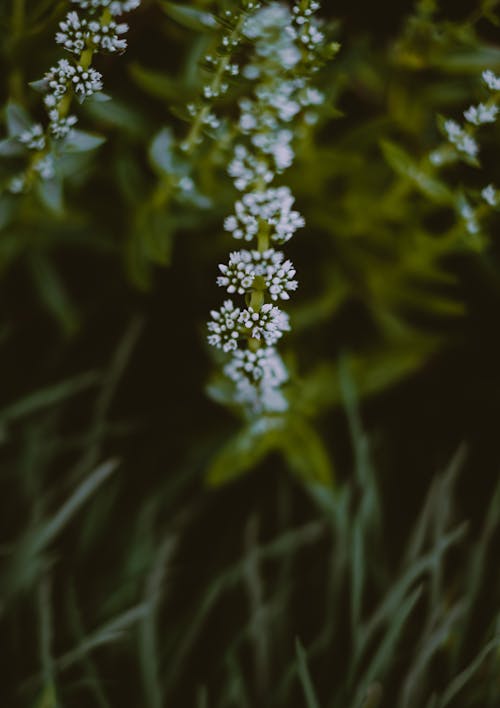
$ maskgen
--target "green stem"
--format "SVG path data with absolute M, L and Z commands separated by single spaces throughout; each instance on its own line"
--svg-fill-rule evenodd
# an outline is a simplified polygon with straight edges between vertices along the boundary
M 211 104 L 205 104 L 197 115 L 192 125 L 185 141 L 185 150 L 188 154 L 192 152 L 198 141 L 204 122 L 210 112 Z M 222 84 L 223 77 L 230 61 L 230 55 L 229 53 L 221 58 L 210 87 L 212 95 L 217 96 Z M 229 46 L 231 46 L 232 42 L 237 39 L 241 32 L 245 19 L 245 13 L 242 12 L 235 26 L 229 36 Z

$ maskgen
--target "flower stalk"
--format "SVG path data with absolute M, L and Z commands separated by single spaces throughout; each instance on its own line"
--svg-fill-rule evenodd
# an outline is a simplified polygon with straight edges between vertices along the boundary
M 236 201 L 234 214 L 225 218 L 224 227 L 236 239 L 254 243 L 254 248 L 232 252 L 228 264 L 220 264 L 217 282 L 230 295 L 243 296 L 245 302 L 241 306 L 227 298 L 221 308 L 210 313 L 208 342 L 229 356 L 223 372 L 234 383 L 234 403 L 243 407 L 249 415 L 282 413 L 289 405 L 282 389 L 289 376 L 275 344 L 291 329 L 288 314 L 275 303 L 287 301 L 298 286 L 293 265 L 276 246 L 283 245 L 305 224 L 304 218 L 294 208 L 294 198 L 288 186 L 273 186 L 294 161 L 294 130 L 303 122 L 311 124 L 317 120 L 317 110 L 324 100 L 323 94 L 314 87 L 311 79 L 325 55 L 325 38 L 315 14 L 320 4 L 313 0 L 301 0 L 292 7 L 276 2 L 257 8 L 244 19 L 240 31 L 254 47 L 253 57 L 241 71 L 250 88 L 249 94 L 239 101 L 240 114 L 233 156 L 228 171 L 242 197 Z
M 70 59 L 61 59 L 45 75 L 43 79 L 34 83 L 34 87 L 43 92 L 48 121 L 46 126 L 36 123 L 20 133 L 16 139 L 28 150 L 28 164 L 24 171 L 10 181 L 9 189 L 13 194 L 27 191 L 37 179 L 50 180 L 56 176 L 56 158 L 65 141 L 73 137 L 78 118 L 70 112 L 75 99 L 81 102 L 100 92 L 103 86 L 102 75 L 91 66 L 96 53 L 121 53 L 126 50 L 127 43 L 123 36 L 129 29 L 125 23 L 115 21 L 121 15 L 139 6 L 141 0 L 71 0 L 79 7 L 79 11 L 71 10 L 60 24 L 55 39 L 70 55 Z

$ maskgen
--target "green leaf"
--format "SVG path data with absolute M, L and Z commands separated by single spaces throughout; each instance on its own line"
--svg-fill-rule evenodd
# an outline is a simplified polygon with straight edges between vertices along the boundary
M 36 703 L 34 708 L 58 708 L 56 693 L 55 688 L 53 684 L 48 684 L 44 689 L 42 693 Z
M 71 153 L 84 152 L 95 149 L 105 142 L 105 138 L 103 137 L 86 132 L 74 129 L 64 142 L 64 151 Z
M 106 126 L 111 126 L 122 130 L 133 138 L 142 139 L 151 133 L 150 128 L 147 121 L 142 113 L 132 105 L 115 99 L 111 101 L 107 102 L 98 101 L 94 102 L 85 102 L 84 110 L 96 120 L 100 121 Z
M 5 157 L 15 157 L 20 156 L 26 153 L 26 148 L 24 145 L 14 138 L 7 138 L 0 141 L 0 156 Z
M 209 13 L 200 10 L 193 7 L 186 7 L 180 4 L 164 0 L 160 5 L 169 17 L 179 24 L 188 29 L 198 31 L 206 31 L 206 29 L 211 29 L 217 26 L 217 22 L 213 15 Z
M 148 94 L 161 99 L 178 102 L 182 100 L 183 104 L 193 98 L 196 94 L 191 91 L 187 91 L 184 83 L 180 83 L 163 72 L 155 71 L 141 66 L 137 64 L 132 64 L 129 69 L 132 79 Z
M 93 496 L 103 483 L 107 481 L 114 472 L 118 466 L 118 460 L 110 460 L 98 466 L 77 488 L 54 515 L 38 530 L 34 544 L 35 548 L 39 551 L 50 544 L 61 532 L 73 518 L 84 504 Z
M 33 414 L 53 406 L 59 405 L 70 398 L 96 385 L 99 381 L 99 377 L 97 373 L 89 372 L 61 381 L 54 385 L 36 391 L 14 403 L 0 412 L 0 421 L 2 424 L 9 423 Z
M 70 299 L 66 289 L 57 272 L 48 258 L 40 254 L 32 254 L 30 262 L 35 282 L 37 286 L 40 299 L 48 311 L 59 324 L 67 335 L 73 334 L 78 329 L 78 317 L 75 308 Z
M 500 647 L 500 636 L 495 636 L 477 655 L 465 669 L 453 679 L 445 691 L 442 697 L 437 704 L 439 708 L 446 708 L 456 696 L 467 684 L 480 667 L 490 653 L 496 650 Z
M 171 129 L 164 126 L 154 138 L 149 148 L 148 153 L 151 163 L 161 174 L 172 175 L 175 170 L 175 163 L 173 153 L 175 142 Z
M 291 470 L 307 482 L 332 486 L 334 481 L 334 472 L 330 453 L 325 446 L 322 440 L 315 430 L 304 418 L 290 417 L 287 421 L 287 425 L 281 440 L 281 448 Z
M 39 93 L 44 93 L 46 92 L 48 87 L 48 83 L 47 79 L 43 78 L 41 79 L 30 82 L 29 83 L 28 85 L 32 88 Z
M 307 654 L 299 639 L 296 637 L 296 645 L 297 665 L 298 675 L 301 683 L 306 701 L 307 708 L 320 708 L 320 706 L 311 678 L 307 662 Z
M 13 102 L 9 102 L 6 107 L 6 116 L 7 130 L 9 137 L 15 137 L 31 127 L 33 123 L 29 115 L 23 107 Z
M 248 425 L 232 437 L 229 441 L 218 453 L 210 465 L 206 477 L 208 484 L 216 486 L 231 481 L 252 469 L 272 451 L 279 447 L 282 435 L 282 419 L 263 418 Z
M 62 213 L 63 209 L 63 193 L 62 182 L 60 178 L 56 177 L 50 179 L 45 179 L 41 178 L 36 181 L 35 187 L 36 193 L 40 201 L 48 210 L 58 214 Z
M 142 238 L 145 253 L 150 261 L 164 266 L 170 263 L 173 238 L 173 226 L 172 219 L 169 213 L 165 211 L 156 209 L 148 212 L 146 218 L 141 224 L 140 228 L 141 232 L 137 237 Z
M 16 201 L 14 197 L 9 194 L 5 193 L 0 195 L 0 230 L 4 229 L 12 220 L 15 214 L 16 210 Z
M 453 195 L 445 184 L 417 164 L 403 149 L 391 142 L 383 140 L 381 146 L 385 159 L 397 174 L 410 180 L 420 192 L 433 201 L 440 204 L 451 204 L 453 200 Z

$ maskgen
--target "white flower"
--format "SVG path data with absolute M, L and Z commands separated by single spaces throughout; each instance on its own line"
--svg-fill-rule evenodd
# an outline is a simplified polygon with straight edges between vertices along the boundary
M 9 191 L 13 194 L 19 194 L 23 192 L 26 188 L 26 178 L 24 174 L 22 174 L 14 177 L 9 181 L 8 186 Z
M 265 382 L 268 386 L 277 387 L 288 381 L 288 373 L 284 364 L 281 358 L 274 347 L 263 347 L 254 352 L 248 349 L 244 350 L 237 349 L 232 354 L 230 362 L 225 366 L 224 371 L 229 378 L 237 384 L 244 379 L 248 380 L 253 383 L 260 382 Z
M 89 39 L 95 49 L 106 52 L 112 53 L 123 52 L 127 47 L 127 41 L 121 35 L 125 34 L 129 29 L 127 24 L 123 23 L 118 23 L 114 21 L 104 24 L 94 21 L 89 23 L 90 34 Z
M 208 342 L 213 346 L 221 349 L 226 353 L 236 349 L 240 335 L 239 318 L 241 312 L 239 308 L 235 307 L 231 300 L 226 300 L 219 311 L 211 311 L 212 320 L 208 324 L 208 329 L 211 333 L 208 338 Z
M 494 186 L 490 184 L 481 191 L 481 195 L 483 198 L 490 206 L 495 207 L 498 203 L 498 195 L 497 191 Z
M 284 243 L 290 239 L 298 228 L 304 227 L 305 222 L 300 213 L 292 209 L 294 203 L 294 199 L 288 187 L 280 187 L 278 188 L 270 188 L 262 192 L 252 192 L 244 195 L 242 199 L 236 202 L 235 207 L 236 214 L 225 221 L 225 229 L 232 232 L 234 238 L 250 241 L 257 235 L 260 221 L 271 227 L 270 234 L 272 240 L 278 243 Z
M 479 147 L 475 139 L 464 130 L 463 130 L 459 124 L 452 120 L 447 120 L 444 124 L 444 129 L 449 139 L 459 151 L 464 153 L 473 158 L 476 157 L 479 151 Z
M 242 145 L 236 145 L 234 152 L 234 157 L 228 167 L 228 174 L 235 179 L 235 186 L 239 191 L 243 191 L 249 187 L 261 181 L 268 185 L 274 178 L 274 173 L 268 160 L 263 157 L 257 157 L 250 153 L 246 147 Z
M 498 113 L 498 109 L 495 105 L 487 106 L 481 103 L 476 106 L 471 106 L 463 113 L 466 120 L 476 125 L 495 122 Z
M 68 91 L 70 84 L 75 93 L 82 99 L 89 96 L 102 89 L 102 75 L 93 68 L 85 69 L 82 66 L 73 64 L 63 58 L 45 74 L 45 81 L 47 85 L 48 94 L 45 98 L 46 105 L 50 108 L 56 105 Z
M 271 412 L 284 412 L 288 406 L 288 402 L 279 389 L 289 378 L 288 372 L 281 358 L 274 347 L 263 347 L 254 352 L 247 350 L 237 350 L 233 352 L 230 362 L 224 367 L 224 372 L 236 385 L 235 402 L 248 406 L 254 413 Z
M 237 386 L 236 400 L 245 405 L 255 415 L 284 413 L 288 409 L 289 405 L 288 400 L 280 389 L 267 385 L 263 383 L 259 385 L 243 384 L 247 382 L 240 382 Z
M 282 129 L 277 131 L 258 132 L 252 136 L 251 140 L 254 146 L 264 153 L 272 156 L 275 166 L 277 172 L 281 172 L 292 165 L 294 157 L 294 152 L 291 146 L 293 135 L 291 131 L 287 129 Z
M 243 30 L 244 34 L 255 41 L 255 50 L 257 55 L 273 62 L 280 67 L 289 70 L 294 68 L 301 59 L 301 53 L 295 42 L 297 35 L 293 27 L 292 15 L 286 5 L 274 2 L 256 11 L 246 19 Z
M 60 31 L 56 33 L 55 39 L 56 43 L 63 45 L 65 49 L 74 53 L 79 54 L 85 49 L 89 33 L 87 20 L 79 17 L 76 11 L 72 11 L 67 14 L 65 19 L 59 23 Z
M 46 140 L 43 127 L 41 124 L 37 123 L 17 136 L 17 139 L 30 150 L 41 151 L 45 148 Z
M 228 293 L 232 294 L 237 293 L 242 295 L 250 291 L 254 285 L 255 278 L 260 277 L 272 300 L 289 300 L 289 291 L 295 290 L 299 284 L 293 279 L 296 272 L 290 260 L 284 261 L 284 253 L 269 248 L 265 252 L 242 250 L 231 253 L 228 265 L 218 265 L 222 275 L 217 278 L 217 285 L 226 288 Z
M 274 305 L 266 302 L 259 311 L 249 308 L 241 311 L 238 318 L 238 322 L 244 329 L 247 336 L 257 340 L 263 339 L 268 346 L 275 344 L 282 336 L 284 332 L 290 330 L 289 318 L 287 314 Z
M 496 76 L 491 70 L 487 70 L 483 72 L 482 77 L 484 81 L 487 85 L 490 90 L 495 91 L 500 91 L 500 77 Z
M 117 16 L 133 10 L 139 7 L 141 0 L 73 0 L 71 1 L 83 9 L 97 10 L 98 9 L 108 9 L 112 15 Z
M 459 212 L 465 223 L 465 226 L 468 232 L 473 235 L 477 234 L 479 231 L 479 225 L 476 217 L 476 213 L 470 205 L 465 198 L 462 198 L 459 207 Z
M 236 384 L 236 391 L 234 397 L 235 403 L 244 406 L 255 415 L 260 415 L 268 413 L 284 413 L 288 408 L 288 401 L 280 389 L 270 386 L 265 383 L 258 384 L 254 384 L 245 379 L 243 379 Z
M 75 115 L 70 115 L 66 117 L 60 117 L 59 113 L 57 109 L 49 110 L 49 129 L 53 137 L 57 139 L 61 139 L 71 134 L 72 130 L 78 119 Z
M 262 277 L 272 300 L 276 301 L 277 299 L 287 300 L 290 298 L 289 291 L 295 291 L 298 286 L 298 282 L 294 278 L 296 272 L 292 262 L 289 260 L 284 260 L 284 253 L 272 249 L 268 249 L 262 253 L 255 251 L 252 252 L 256 276 Z
M 461 127 L 457 122 L 450 119 L 445 121 L 444 126 L 445 131 L 450 141 L 453 141 L 461 136 L 463 132 Z
M 96 92 L 101 90 L 103 86 L 102 81 L 102 76 L 99 72 L 92 68 L 84 69 L 80 66 L 76 66 L 76 71 L 71 80 L 73 85 L 74 92 L 83 99 L 92 95 Z
M 34 167 L 35 171 L 39 174 L 41 178 L 46 180 L 51 179 L 55 176 L 55 168 L 54 159 L 52 155 L 48 154 L 39 160 L 34 163 Z
M 255 278 L 255 270 L 253 262 L 252 252 L 243 250 L 238 252 L 234 252 L 230 254 L 229 263 L 226 265 L 222 264 L 218 265 L 222 275 L 217 278 L 217 285 L 225 288 L 229 294 L 237 293 L 243 295 L 251 289 Z

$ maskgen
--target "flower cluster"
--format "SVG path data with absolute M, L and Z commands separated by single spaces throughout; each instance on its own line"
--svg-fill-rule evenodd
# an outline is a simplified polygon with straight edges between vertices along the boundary
M 293 291 L 297 288 L 298 284 L 294 277 L 296 272 L 290 260 L 284 260 L 284 253 L 268 248 L 265 252 L 242 250 L 231 253 L 228 265 L 220 264 L 219 268 L 222 274 L 217 280 L 218 285 L 225 288 L 229 294 L 236 294 L 245 295 L 252 287 L 257 277 L 260 279 L 273 301 L 280 299 L 289 300 L 289 291 Z
M 235 215 L 227 217 L 224 223 L 225 229 L 231 232 L 234 238 L 250 241 L 254 239 L 259 231 L 259 225 L 263 222 L 272 227 L 270 234 L 271 239 L 279 244 L 283 244 L 293 236 L 296 230 L 304 226 L 305 222 L 300 213 L 292 209 L 294 202 L 294 198 L 287 186 L 260 191 L 250 192 L 244 195 L 242 199 L 237 201 L 235 205 Z
M 80 18 L 76 11 L 71 11 L 59 25 L 60 29 L 55 38 L 56 42 L 63 45 L 70 52 L 80 55 L 86 48 L 91 47 L 96 51 L 113 53 L 125 51 L 127 44 L 122 35 L 128 31 L 128 26 L 124 23 L 118 23 L 111 18 L 105 25 L 96 19 Z
M 490 69 L 482 73 L 483 84 L 488 92 L 487 99 L 466 109 L 463 114 L 465 121 L 462 125 L 451 119 L 445 120 L 442 125 L 443 131 L 449 143 L 433 151 L 429 156 L 430 162 L 437 167 L 455 161 L 460 158 L 477 167 L 479 163 L 478 159 L 480 150 L 478 134 L 482 126 L 496 122 L 499 112 L 498 104 L 500 100 L 500 77 L 496 76 Z M 480 223 L 482 219 L 490 210 L 498 207 L 500 201 L 498 192 L 493 185 L 489 185 L 480 190 L 479 194 L 474 193 L 466 197 L 464 193 L 460 192 L 456 201 L 456 210 L 467 232 L 472 236 L 479 235 L 481 230 Z M 475 205 L 472 200 L 476 201 Z
M 91 66 L 94 52 L 113 53 L 123 52 L 127 45 L 123 36 L 129 27 L 115 18 L 139 6 L 141 0 L 72 0 L 73 4 L 78 6 L 78 10 L 71 10 L 60 23 L 55 38 L 56 43 L 60 44 L 73 56 L 61 59 L 45 73 L 43 80 L 34 83 L 44 94 L 43 100 L 47 111 L 48 123 L 46 129 L 40 124 L 36 124 L 16 137 L 21 144 L 34 153 L 28 168 L 23 174 L 17 176 L 11 181 L 10 188 L 12 192 L 24 192 L 37 174 L 43 179 L 51 179 L 55 173 L 55 163 L 52 149 L 54 141 L 60 141 L 72 134 L 78 118 L 70 112 L 73 96 L 80 102 L 103 90 L 102 74 Z
M 317 65 L 313 60 L 321 48 L 325 37 L 314 14 L 319 8 L 319 2 L 297 2 L 293 10 L 278 1 L 253 9 L 238 26 L 238 36 L 243 35 L 254 47 L 250 61 L 240 70 L 250 86 L 248 94 L 239 100 L 238 136 L 228 170 L 242 196 L 236 201 L 233 213 L 224 220 L 224 227 L 237 240 L 255 243 L 254 247 L 231 252 L 228 264 L 220 264 L 217 284 L 231 295 L 241 296 L 244 301 L 240 306 L 228 298 L 219 310 L 211 311 L 208 342 L 230 356 L 223 373 L 235 384 L 234 401 L 254 414 L 283 412 L 288 406 L 281 387 L 288 379 L 288 373 L 275 345 L 290 328 L 289 316 L 275 303 L 288 300 L 298 286 L 294 264 L 273 246 L 285 244 L 306 221 L 294 207 L 294 197 L 288 186 L 274 186 L 275 179 L 291 166 L 295 156 L 293 142 L 298 121 L 314 122 L 315 110 L 324 100 L 323 94 L 311 85 L 311 76 Z

